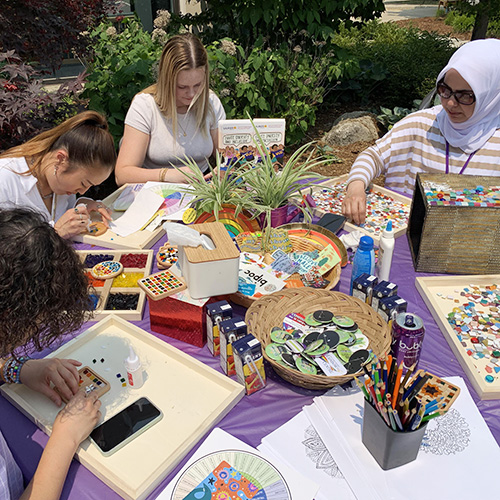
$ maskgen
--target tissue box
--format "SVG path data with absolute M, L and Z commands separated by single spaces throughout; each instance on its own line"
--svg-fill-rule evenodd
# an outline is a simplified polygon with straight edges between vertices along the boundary
M 201 246 L 195 247 L 179 247 L 179 263 L 188 286 L 189 292 L 192 298 L 201 298 L 228 294 L 236 292 L 238 288 L 239 252 L 223 224 L 219 222 L 201 224 L 195 224 L 190 227 L 210 237 L 215 246 L 215 250 L 208 250 Z

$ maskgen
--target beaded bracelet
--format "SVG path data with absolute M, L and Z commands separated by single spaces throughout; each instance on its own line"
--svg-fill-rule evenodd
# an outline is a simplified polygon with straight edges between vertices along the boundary
M 20 375 L 23 365 L 31 358 L 22 356 L 18 358 L 12 357 L 7 360 L 3 367 L 3 378 L 6 383 L 20 383 Z

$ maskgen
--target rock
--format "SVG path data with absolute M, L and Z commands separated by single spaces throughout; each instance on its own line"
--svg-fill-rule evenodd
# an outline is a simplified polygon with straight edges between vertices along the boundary
M 347 113 L 339 117 L 334 123 L 332 128 L 324 137 L 322 142 L 330 146 L 343 146 L 357 142 L 372 142 L 380 137 L 375 115 L 374 114 L 360 111 Z

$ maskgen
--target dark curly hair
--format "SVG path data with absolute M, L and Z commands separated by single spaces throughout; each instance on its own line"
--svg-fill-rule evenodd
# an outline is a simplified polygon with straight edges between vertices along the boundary
M 77 330 L 90 317 L 89 312 L 88 280 L 84 273 L 83 266 L 78 256 L 70 244 L 59 236 L 38 212 L 22 208 L 0 210 L 0 356 L 11 354 L 18 348 L 34 348 L 39 351 L 65 334 Z

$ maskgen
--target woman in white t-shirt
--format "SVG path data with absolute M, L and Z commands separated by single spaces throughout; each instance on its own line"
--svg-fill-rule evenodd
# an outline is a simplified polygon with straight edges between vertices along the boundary
M 195 35 L 187 34 L 177 35 L 168 40 L 161 56 L 157 83 L 138 94 L 134 98 L 125 119 L 124 134 L 117 162 L 115 173 L 118 185 L 151 181 L 186 182 L 186 177 L 173 166 L 184 170 L 190 169 L 181 162 L 187 158 L 194 160 L 202 172 L 209 173 L 208 158 L 216 151 L 218 122 L 225 117 L 225 112 L 219 99 L 209 88 L 209 69 L 206 49 Z

